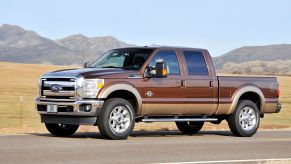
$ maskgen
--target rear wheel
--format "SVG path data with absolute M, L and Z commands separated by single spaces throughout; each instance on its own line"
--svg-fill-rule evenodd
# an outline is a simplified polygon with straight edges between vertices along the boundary
M 132 132 L 134 127 L 135 121 L 135 114 L 134 110 L 132 106 L 127 100 L 120 98 L 113 98 L 106 101 L 98 118 L 98 127 L 101 134 L 103 136 L 106 138 L 115 140 L 126 139 Z
M 178 129 L 182 132 L 186 134 L 195 134 L 199 132 L 203 126 L 204 124 L 204 122 L 176 122 L 176 125 Z
M 247 100 L 241 100 L 243 101 L 239 101 L 237 107 L 235 111 L 232 115 L 231 114 L 227 120 L 230 128 L 230 129 L 234 135 L 241 137 L 250 137 L 254 135 L 256 133 L 259 126 L 260 120 L 259 111 L 256 104 L 254 102 Z
M 57 124 L 45 123 L 45 125 L 47 129 L 52 135 L 59 136 L 70 136 L 72 135 L 78 130 L 79 126 L 80 125 L 73 125 L 61 124 Z

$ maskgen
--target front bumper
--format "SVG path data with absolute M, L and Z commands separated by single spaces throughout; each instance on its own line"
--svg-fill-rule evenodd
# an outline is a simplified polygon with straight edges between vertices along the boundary
M 56 101 L 45 101 L 38 98 L 36 100 L 36 109 L 40 115 L 53 115 L 72 116 L 89 116 L 87 117 L 97 116 L 99 113 L 103 105 L 104 101 L 102 100 L 82 100 L 62 102 Z M 46 107 L 48 105 L 52 105 L 50 104 L 57 105 L 58 109 L 59 110 L 55 113 L 51 113 L 47 112 Z M 83 105 L 91 105 L 91 110 L 89 111 L 85 111 L 80 108 Z
M 71 116 L 53 115 L 40 115 L 41 117 L 41 122 L 44 123 L 62 124 L 77 125 L 96 125 L 97 121 L 97 117 L 95 116 L 86 117 L 80 116 Z

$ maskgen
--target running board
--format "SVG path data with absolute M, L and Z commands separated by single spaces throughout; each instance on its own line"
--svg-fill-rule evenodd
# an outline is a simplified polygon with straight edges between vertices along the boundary
M 142 122 L 191 122 L 189 121 L 198 122 L 207 122 L 218 121 L 218 119 L 216 118 L 144 118 L 143 117 Z

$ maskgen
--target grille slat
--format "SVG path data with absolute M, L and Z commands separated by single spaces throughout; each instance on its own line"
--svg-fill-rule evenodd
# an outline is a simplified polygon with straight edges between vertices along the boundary
M 43 98 L 52 99 L 75 99 L 76 97 L 75 83 L 76 79 L 70 78 L 44 78 L 46 79 L 42 79 L 41 88 L 41 95 Z M 52 85 L 57 85 L 61 86 L 61 90 L 56 92 L 51 90 L 51 86 L 54 86 Z
M 74 87 L 62 87 L 62 90 L 65 91 L 72 91 L 76 88 Z M 50 87 L 43 86 L 43 90 L 50 90 Z
M 61 85 L 63 87 L 74 87 L 75 86 L 75 82 L 71 82 L 61 81 L 44 81 L 43 86 L 45 87 L 49 87 L 55 84 Z
M 67 96 L 74 97 L 75 93 L 74 89 L 73 91 L 67 91 L 53 92 L 50 90 L 43 90 L 44 97 L 45 96 Z

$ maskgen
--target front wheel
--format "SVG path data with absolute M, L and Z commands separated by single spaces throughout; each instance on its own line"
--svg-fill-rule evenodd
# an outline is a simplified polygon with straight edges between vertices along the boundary
M 65 137 L 66 136 L 70 136 L 72 135 L 78 130 L 79 126 L 80 125 L 75 125 L 59 124 L 45 123 L 45 125 L 47 129 L 52 135 L 57 136 L 61 136 Z
M 234 113 L 230 115 L 228 119 L 227 119 L 230 129 L 235 136 L 244 137 L 250 137 L 254 135 L 256 133 L 259 126 L 260 120 L 259 111 L 257 106 L 254 102 L 247 100 L 241 100 L 243 101 L 239 101 L 236 109 Z
M 203 126 L 204 124 L 204 122 L 176 122 L 176 125 L 178 129 L 182 132 L 186 134 L 195 134 L 199 132 Z
M 132 132 L 135 124 L 135 114 L 133 106 L 126 100 L 121 98 L 111 98 L 106 101 L 99 116 L 98 117 L 98 127 L 101 134 L 103 136 L 106 138 L 116 140 L 126 139 Z

